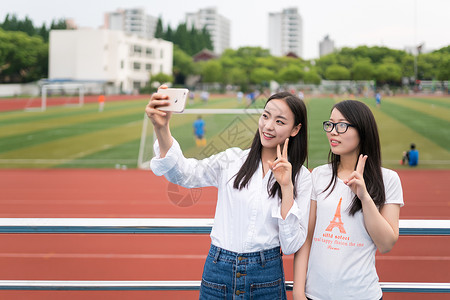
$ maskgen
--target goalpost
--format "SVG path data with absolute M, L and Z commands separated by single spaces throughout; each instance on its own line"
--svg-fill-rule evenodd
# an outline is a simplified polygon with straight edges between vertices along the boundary
M 198 148 L 195 152 L 203 158 L 232 147 L 238 147 L 244 149 L 249 147 L 255 133 L 257 127 L 259 116 L 263 110 L 261 109 L 248 108 L 246 109 L 187 109 L 181 114 L 172 114 L 173 123 L 178 124 L 178 128 L 184 128 L 185 131 L 181 133 L 180 139 L 177 138 L 183 148 L 183 142 L 190 143 L 195 147 L 192 123 L 198 115 L 202 115 L 206 120 L 210 115 L 214 115 L 213 119 L 206 121 L 206 131 L 209 137 L 207 143 L 204 147 Z M 154 132 L 153 127 L 146 114 L 144 114 L 143 127 L 142 127 L 137 167 L 141 169 L 150 169 L 150 161 L 153 156 L 154 158 L 153 145 L 156 139 Z M 216 126 L 212 126 L 211 122 L 214 122 Z
M 69 84 L 46 84 L 41 87 L 41 101 L 40 106 L 36 107 L 28 107 L 27 110 L 36 110 L 45 111 L 49 103 L 50 99 L 52 99 L 52 105 L 83 107 L 84 103 L 84 97 L 85 89 L 84 84 L 79 84 L 71 83 Z M 53 92 L 60 97 L 54 98 L 49 98 L 48 96 Z

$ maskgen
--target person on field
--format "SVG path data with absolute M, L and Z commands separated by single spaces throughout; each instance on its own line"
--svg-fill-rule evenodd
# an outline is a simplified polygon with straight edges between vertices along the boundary
M 206 146 L 205 129 L 205 122 L 199 114 L 196 121 L 195 120 L 193 124 L 194 134 L 195 138 L 197 147 Z
M 315 168 L 312 172 L 313 187 L 307 240 L 294 257 L 294 299 L 317 299 L 326 300 L 343 299 L 376 300 L 383 298 L 375 266 L 375 253 L 377 249 L 382 253 L 390 252 L 399 237 L 399 218 L 400 208 L 403 204 L 403 194 L 400 179 L 396 172 L 381 167 L 381 156 L 379 135 L 374 116 L 368 106 L 357 100 L 348 100 L 337 103 L 333 106 L 329 120 L 322 123 L 330 146 L 329 163 Z
M 376 104 L 377 107 L 379 108 L 381 105 L 381 96 L 380 92 L 377 92 L 375 96 Z
M 307 156 L 307 116 L 305 104 L 294 95 L 285 92 L 272 95 L 266 102 L 250 149 L 231 148 L 202 160 L 184 157 L 179 144 L 171 135 L 169 124 L 171 113 L 159 110 L 168 103 L 162 94 L 153 94 L 146 108 L 146 113 L 153 123 L 157 138 L 154 147 L 156 156 L 151 160 L 151 169 L 158 176 L 163 175 L 171 182 L 188 188 L 214 186 L 218 188 L 218 195 L 214 223 L 211 233 L 211 246 L 205 262 L 200 289 L 200 299 L 233 299 L 237 297 L 245 299 L 286 299 L 285 282 L 281 252 L 288 254 L 296 253 L 306 239 L 311 187 L 310 171 L 303 165 Z
M 105 96 L 102 94 L 98 96 L 99 110 L 99 112 L 103 112 L 105 103 Z
M 413 167 L 418 165 L 419 156 L 419 152 L 416 148 L 415 144 L 413 143 L 411 143 L 410 148 L 410 150 L 406 151 L 403 152 L 403 155 L 401 163 L 403 166 L 407 161 L 408 163 L 408 165 Z

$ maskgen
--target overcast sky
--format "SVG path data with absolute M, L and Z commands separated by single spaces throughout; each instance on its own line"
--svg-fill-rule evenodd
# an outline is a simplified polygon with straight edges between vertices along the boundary
M 147 14 L 157 17 L 162 17 L 165 26 L 170 23 L 173 29 L 181 22 L 185 22 L 185 12 L 197 12 L 201 8 L 216 7 L 219 13 L 231 20 L 231 47 L 235 49 L 242 46 L 255 46 L 268 47 L 268 12 L 281 12 L 283 8 L 297 7 L 303 21 L 304 48 L 303 46 L 304 59 L 318 58 L 318 44 L 327 34 L 335 42 L 335 46 L 340 47 L 346 46 L 355 47 L 359 45 L 382 46 L 399 49 L 416 44 L 425 43 L 425 49 L 436 49 L 450 45 L 450 0 L 378 0 L 374 1 L 352 0 L 215 0 L 166 0 L 162 1 L 148 0 L 78 0 L 74 1 L 58 0 L 0 0 L 0 21 L 3 22 L 7 13 L 15 13 L 22 20 L 26 15 L 33 20 L 35 26 L 40 26 L 45 22 L 48 26 L 52 20 L 63 18 L 72 18 L 79 27 L 99 28 L 103 23 L 104 13 L 114 11 L 118 8 L 131 8 L 140 7 L 145 8 Z

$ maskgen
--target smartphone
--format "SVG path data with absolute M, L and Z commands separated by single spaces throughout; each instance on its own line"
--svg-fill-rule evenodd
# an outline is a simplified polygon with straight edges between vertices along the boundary
M 188 89 L 182 88 L 169 88 L 165 89 L 158 89 L 158 93 L 170 96 L 167 100 L 169 101 L 169 106 L 163 106 L 157 108 L 164 111 L 169 111 L 179 113 L 183 112 L 185 107 L 187 98 L 189 91 Z

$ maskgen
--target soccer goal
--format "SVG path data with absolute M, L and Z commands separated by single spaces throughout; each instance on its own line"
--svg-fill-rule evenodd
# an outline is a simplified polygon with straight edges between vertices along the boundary
M 41 92 L 40 103 L 34 103 L 30 101 L 26 106 L 26 110 L 36 110 L 45 111 L 48 106 L 65 106 L 82 107 L 84 104 L 84 98 L 85 88 L 83 84 L 46 84 L 41 87 Z
M 177 139 L 182 149 L 185 156 L 200 159 L 207 157 L 233 147 L 237 147 L 243 149 L 249 148 L 257 129 L 258 119 L 263 109 L 247 108 L 249 109 L 187 109 L 181 114 L 172 114 L 171 123 L 171 133 Z M 150 169 L 150 160 L 154 156 L 153 145 L 156 138 L 152 124 L 146 114 L 144 116 L 138 158 L 138 168 L 145 169 Z M 200 116 L 205 120 L 205 141 L 202 143 L 197 143 L 194 133 L 193 123 Z

